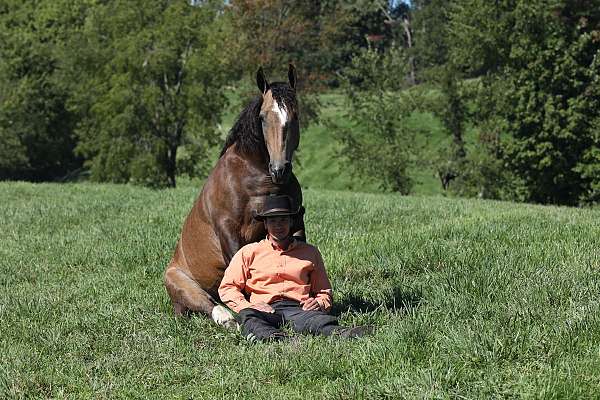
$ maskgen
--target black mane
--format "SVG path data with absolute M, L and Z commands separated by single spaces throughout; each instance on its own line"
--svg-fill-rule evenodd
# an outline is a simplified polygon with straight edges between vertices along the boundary
M 267 151 L 259 116 L 262 103 L 262 96 L 257 96 L 243 109 L 230 131 L 220 154 L 220 158 L 232 144 L 237 143 L 241 151 L 245 153 L 260 153 L 266 155 Z M 274 82 L 270 86 L 274 98 L 279 104 L 284 104 L 287 109 L 297 114 L 297 103 L 295 90 L 290 87 L 287 83 L 279 82 Z

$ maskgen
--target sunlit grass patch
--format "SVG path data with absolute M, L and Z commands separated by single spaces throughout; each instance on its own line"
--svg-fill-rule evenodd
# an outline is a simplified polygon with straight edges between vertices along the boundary
M 198 189 L 189 185 L 175 190 L 158 191 L 119 185 L 1 183 L 0 192 L 0 397 L 76 397 L 277 398 L 308 399 L 312 398 L 519 397 L 596 397 L 600 395 L 600 210 L 534 206 L 490 201 L 366 194 L 309 189 L 305 191 L 306 222 L 309 241 L 317 245 L 323 254 L 334 288 L 335 312 L 344 324 L 372 324 L 378 327 L 374 336 L 354 341 L 302 337 L 298 342 L 278 344 L 249 344 L 235 333 L 221 329 L 202 316 L 174 319 L 161 277 Z

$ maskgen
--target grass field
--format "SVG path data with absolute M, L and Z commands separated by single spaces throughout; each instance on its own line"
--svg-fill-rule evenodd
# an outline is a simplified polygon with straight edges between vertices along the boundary
M 310 189 L 305 191 L 308 238 L 322 250 L 334 288 L 336 306 L 334 310 L 344 324 L 374 324 L 379 328 L 374 336 L 353 341 L 305 337 L 294 343 L 252 344 L 198 316 L 187 319 L 173 318 L 161 276 L 198 189 L 190 186 L 161 191 L 118 185 L 0 183 L 0 398 L 124 398 L 289 399 L 478 398 L 503 397 L 546 398 L 599 398 L 600 390 L 600 210 L 547 207 L 487 201 L 351 193 Z

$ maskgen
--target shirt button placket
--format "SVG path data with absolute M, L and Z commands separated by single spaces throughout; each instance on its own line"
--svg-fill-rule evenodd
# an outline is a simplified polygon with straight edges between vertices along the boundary
M 281 279 L 281 294 L 282 296 L 285 291 L 285 280 Z M 283 268 L 285 261 L 285 257 L 282 256 L 281 259 L 280 268 L 280 272 L 283 273 Z
M 285 291 L 285 281 L 283 278 L 281 281 L 281 292 L 282 296 Z M 285 264 L 285 257 L 281 257 L 281 265 L 280 263 L 281 269 L 281 273 L 283 273 L 283 269 Z

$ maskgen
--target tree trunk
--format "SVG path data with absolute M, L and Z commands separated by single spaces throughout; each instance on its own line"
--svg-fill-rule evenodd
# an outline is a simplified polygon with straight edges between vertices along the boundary
M 409 81 L 411 85 L 416 85 L 416 78 L 414 58 L 412 54 L 412 35 L 410 27 L 410 21 L 407 15 L 402 18 L 402 23 L 407 40 L 407 46 L 409 50 L 409 54 L 410 54 L 409 58 L 410 76 Z
M 463 132 L 459 131 L 454 133 L 454 141 L 456 148 L 456 155 L 457 159 L 462 159 L 466 158 L 466 151 L 464 146 L 464 142 L 462 138 L 462 133 Z
M 458 177 L 455 173 L 451 172 L 446 172 L 438 171 L 438 176 L 441 182 L 444 191 L 447 191 L 451 181 Z
M 167 152 L 167 161 L 166 170 L 168 182 L 168 186 L 174 188 L 176 187 L 176 162 L 177 146 L 170 146 Z

